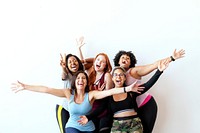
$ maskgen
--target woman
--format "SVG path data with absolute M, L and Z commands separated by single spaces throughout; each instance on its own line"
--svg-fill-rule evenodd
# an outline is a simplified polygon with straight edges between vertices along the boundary
M 94 59 L 93 62 L 93 66 L 89 69 L 86 70 L 89 76 L 91 86 L 91 90 L 95 90 L 102 91 L 107 90 L 113 87 L 112 77 L 110 73 L 112 71 L 112 67 L 108 57 L 107 54 L 103 53 L 99 53 Z M 93 110 L 90 116 L 88 116 L 89 121 L 91 118 L 95 124 L 96 129 L 95 132 L 98 133 L 110 133 L 109 122 L 107 119 L 107 110 L 106 106 L 107 102 L 107 98 L 103 98 L 105 99 L 96 100 L 93 105 Z M 83 59 L 85 63 L 86 64 L 90 64 L 86 62 L 88 59 L 85 61 L 82 57 L 82 61 Z M 80 52 L 82 53 L 81 50 Z
M 87 74 L 83 71 L 78 71 L 72 78 L 71 88 L 65 89 L 59 89 L 47 87 L 39 85 L 30 85 L 22 83 L 18 81 L 17 83 L 13 83 L 12 89 L 14 92 L 18 92 L 24 90 L 32 91 L 36 92 L 45 93 L 60 97 L 63 97 L 67 99 L 68 106 L 68 110 L 70 115 L 69 119 L 66 125 L 65 126 L 65 132 L 72 133 L 93 133 L 93 132 L 95 128 L 94 123 L 91 121 L 84 125 L 81 125 L 77 122 L 81 115 L 86 115 L 90 113 L 92 109 L 93 102 L 97 99 L 101 99 L 111 95 L 116 94 L 122 93 L 124 92 L 124 88 L 116 88 L 108 90 L 102 91 L 89 91 L 89 82 Z M 139 87 L 137 84 L 133 83 L 133 84 L 125 88 L 127 92 L 132 91 L 139 93 L 143 90 L 143 87 Z
M 86 65 L 90 66 L 92 63 L 92 65 L 89 69 L 85 69 L 89 76 L 91 86 L 91 90 L 95 90 L 102 91 L 107 90 L 113 87 L 112 77 L 110 73 L 112 71 L 112 67 L 108 56 L 104 53 L 100 53 L 96 55 L 96 56 L 94 59 L 90 58 L 84 59 L 81 49 L 82 45 L 83 47 L 83 42 L 81 45 L 80 40 L 78 41 L 77 42 L 78 46 L 79 56 L 83 63 Z M 92 112 L 88 117 L 89 121 L 91 118 L 95 124 L 96 129 L 95 132 L 98 133 L 110 133 L 110 123 L 107 116 L 107 98 L 105 98 L 103 99 L 97 100 L 94 102 Z
M 62 56 L 60 53 L 61 57 L 60 64 L 62 68 L 62 79 L 64 83 L 64 88 L 71 88 L 72 77 L 77 71 L 84 70 L 84 67 L 81 61 L 76 55 L 70 54 Z M 61 133 L 65 133 L 65 124 L 67 123 L 69 116 L 68 108 L 67 103 L 65 98 L 62 105 L 56 105 L 56 117 Z
M 117 94 L 112 95 L 109 99 L 108 105 L 110 113 L 111 114 L 113 118 L 113 122 L 111 130 L 111 133 L 136 133 L 143 133 L 143 127 L 140 119 L 137 115 L 137 110 L 136 97 L 140 94 L 136 93 L 130 93 L 126 91 L 126 87 L 124 90 L 125 93 Z M 140 85 L 145 88 L 144 89 L 141 94 L 148 91 L 155 83 L 158 79 L 162 73 L 168 66 L 169 62 L 167 60 L 163 60 L 165 61 L 160 62 L 158 66 L 158 70 L 156 72 L 150 80 L 144 84 Z M 121 67 L 115 67 L 112 74 L 113 78 L 112 79 L 115 85 L 115 88 L 118 88 L 125 87 L 126 76 L 125 75 L 125 70 Z M 81 116 L 81 120 L 79 120 L 79 123 L 83 124 L 87 123 L 88 119 L 87 120 L 86 116 Z
M 76 72 L 81 70 L 83 71 L 85 67 L 87 69 L 91 67 L 92 66 L 84 65 L 83 65 L 81 61 L 76 55 L 70 54 L 66 55 L 65 53 L 64 55 L 60 54 L 61 58 L 60 61 L 60 65 L 62 69 L 62 80 L 64 83 L 64 88 L 71 88 L 71 85 L 72 77 Z M 61 133 L 65 133 L 65 126 L 68 120 L 69 116 L 68 108 L 67 103 L 65 98 L 62 105 L 56 105 L 56 117 Z M 82 46 L 84 43 L 84 38 L 82 37 L 78 38 L 80 39 L 76 39 L 77 44 L 78 46 Z
M 90 68 L 90 70 L 88 70 L 90 82 L 91 85 L 92 83 L 91 90 L 95 90 L 102 91 L 110 89 L 113 87 L 112 77 L 110 73 L 112 69 L 108 56 L 104 53 L 99 53 L 94 59 L 93 67 Z M 88 116 L 89 119 L 92 119 L 95 124 L 96 130 L 94 130 L 98 133 L 110 133 L 109 122 L 107 119 L 107 98 L 105 98 L 103 99 L 97 100 L 94 102 L 91 115 L 90 115 L 91 117 Z
M 114 65 L 116 66 L 120 66 L 124 68 L 126 72 L 126 85 L 130 85 L 132 83 L 136 81 L 134 80 L 139 80 L 144 76 L 150 73 L 156 69 L 160 60 L 148 65 L 140 66 L 135 66 L 135 65 L 137 62 L 135 55 L 130 51 L 119 51 L 115 56 L 114 61 Z M 144 129 L 144 133 L 151 133 L 153 129 L 156 120 L 157 112 L 157 106 L 156 102 L 153 97 L 153 96 L 148 93 L 144 93 L 144 94 L 137 97 L 137 104 L 139 108 L 138 113 L 142 121 L 142 122 Z M 173 56 L 168 57 L 164 59 L 161 60 L 163 60 L 167 59 L 169 62 L 174 61 L 180 58 L 184 57 L 185 51 L 181 49 L 182 50 L 176 51 L 176 48 L 173 53 Z

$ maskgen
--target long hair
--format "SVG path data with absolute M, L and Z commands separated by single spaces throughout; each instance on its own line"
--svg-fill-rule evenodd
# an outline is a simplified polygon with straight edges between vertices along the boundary
M 73 93 L 74 91 L 74 95 L 78 95 L 77 94 L 76 81 L 75 83 L 77 76 L 81 73 L 82 73 L 86 76 L 87 84 L 85 88 L 85 92 L 89 92 L 89 79 L 87 74 L 85 74 L 87 73 L 81 70 L 79 71 L 78 71 L 73 75 L 71 85 L 71 89 Z
M 73 56 L 75 59 L 76 57 L 76 59 L 78 62 L 79 66 L 78 71 L 82 70 L 83 71 L 84 71 L 84 67 L 81 61 L 77 56 L 72 54 L 68 54 L 66 57 L 66 67 L 70 74 L 73 75 L 72 71 L 69 70 L 68 63 L 67 63 L 69 58 Z
M 90 80 L 89 85 L 93 85 L 94 81 L 95 83 L 96 77 L 96 72 L 94 68 L 94 63 L 97 57 L 101 55 L 105 57 L 106 61 L 106 65 L 104 69 L 105 74 L 106 72 L 110 73 L 112 71 L 112 67 L 108 56 L 106 55 L 108 54 L 103 53 L 99 53 L 99 55 L 98 53 L 94 59 L 92 68 L 92 72 L 89 74 L 89 78 Z
M 129 68 L 134 67 L 135 67 L 135 65 L 137 62 L 135 55 L 130 51 L 126 51 L 122 50 L 118 52 L 115 56 L 113 60 L 114 61 L 114 65 L 116 66 L 120 66 L 119 63 L 120 58 L 122 55 L 126 55 L 130 57 L 130 64 Z

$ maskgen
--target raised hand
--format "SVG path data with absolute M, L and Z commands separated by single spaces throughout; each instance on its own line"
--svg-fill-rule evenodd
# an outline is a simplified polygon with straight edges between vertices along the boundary
M 61 67 L 65 68 L 66 66 L 66 54 L 62 55 L 60 52 L 60 58 L 61 56 L 60 61 L 60 63 Z
M 140 94 L 141 92 L 142 90 L 143 92 L 144 87 L 139 86 L 142 84 L 137 84 L 138 81 L 136 81 L 130 85 L 126 87 L 125 88 L 125 92 L 131 92 L 129 91 L 135 92 Z
M 160 71 L 164 71 L 169 65 L 169 62 L 171 62 L 167 59 L 159 61 L 158 68 Z
M 10 84 L 13 85 L 11 87 L 12 91 L 16 93 L 20 91 L 25 90 L 25 84 L 22 83 L 18 81 L 15 83 Z
M 76 39 L 77 45 L 77 46 L 79 49 L 85 44 L 84 39 L 84 37 L 82 35 L 80 38 Z
M 176 51 L 176 48 L 173 53 L 173 58 L 176 60 L 180 58 L 183 58 L 185 54 L 185 50 L 182 49 L 178 51 Z
M 80 116 L 80 118 L 77 122 L 81 125 L 83 125 L 87 124 L 88 120 L 87 117 L 83 115 L 84 116 Z
M 94 85 L 95 90 L 99 90 L 100 91 L 104 90 L 104 89 L 106 85 L 105 81 L 100 87 L 100 84 L 96 85 Z

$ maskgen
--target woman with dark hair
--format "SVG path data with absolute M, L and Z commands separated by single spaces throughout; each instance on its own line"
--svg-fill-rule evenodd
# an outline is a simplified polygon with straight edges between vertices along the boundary
M 83 72 L 84 68 L 84 67 L 81 61 L 76 55 L 70 54 L 62 56 L 60 53 L 61 58 L 60 63 L 61 68 L 62 66 L 62 80 L 64 83 L 64 88 L 71 88 L 71 84 L 73 75 L 78 71 L 82 70 Z M 57 104 L 56 107 L 56 117 L 61 133 L 65 133 L 65 126 L 69 118 L 69 116 L 68 107 L 67 102 L 65 98 L 62 105 Z
M 158 65 L 161 60 L 163 60 L 167 59 L 169 62 L 174 61 L 180 58 L 184 57 L 185 51 L 186 50 L 181 49 L 180 51 L 176 51 L 176 49 L 175 49 L 172 56 L 168 57 L 164 59 L 159 60 L 151 64 L 146 65 L 142 66 L 135 66 L 137 62 L 135 55 L 130 51 L 119 51 L 115 56 L 114 61 L 114 65 L 116 66 L 120 66 L 124 68 L 126 72 L 126 85 L 129 85 L 137 80 L 141 80 L 142 76 L 144 76 L 150 73 L 156 69 L 157 69 Z M 157 105 L 155 100 L 152 95 L 146 92 L 147 93 L 145 93 L 141 95 L 136 98 L 137 104 L 139 108 L 138 110 L 138 114 L 141 119 L 144 129 L 144 133 L 151 133 L 153 129 L 156 120 L 157 114 Z
M 63 97 L 67 99 L 68 109 L 70 116 L 66 125 L 64 125 L 65 127 L 65 132 L 70 133 L 92 133 L 95 129 L 94 122 L 90 121 L 86 124 L 83 125 L 78 123 L 78 121 L 82 115 L 86 115 L 90 113 L 92 109 L 92 106 L 95 100 L 104 98 L 115 94 L 124 93 L 124 89 L 128 92 L 131 92 L 129 91 L 140 93 L 143 89 L 136 84 L 134 83 L 131 85 L 124 88 L 124 87 L 119 88 L 115 88 L 103 91 L 99 91 L 93 90 L 95 91 L 89 91 L 89 80 L 87 74 L 83 71 L 78 71 L 77 73 L 73 75 L 71 84 L 71 88 L 66 89 L 62 89 L 52 88 L 44 86 L 38 85 L 30 85 L 22 83 L 18 81 L 17 83 L 13 83 L 12 89 L 14 92 L 18 92 L 24 90 L 32 91 L 37 92 L 49 94 L 60 97 Z

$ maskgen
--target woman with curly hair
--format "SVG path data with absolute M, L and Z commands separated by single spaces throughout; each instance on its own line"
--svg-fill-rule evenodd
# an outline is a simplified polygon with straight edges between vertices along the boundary
M 159 61 L 167 59 L 169 62 L 174 61 L 180 58 L 184 57 L 185 51 L 186 50 L 181 49 L 180 51 L 176 51 L 176 49 L 175 49 L 172 56 L 168 57 L 164 59 L 159 60 L 151 64 L 146 65 L 142 66 L 135 66 L 137 62 L 135 55 L 130 51 L 124 51 L 122 50 L 117 53 L 114 58 L 114 65 L 123 67 L 126 71 L 126 85 L 129 85 L 137 80 L 141 80 L 142 76 L 144 76 L 150 73 L 156 69 L 158 67 Z M 147 92 L 137 97 L 136 101 L 139 108 L 138 110 L 138 114 L 141 119 L 144 129 L 144 133 L 151 133 L 153 129 L 156 120 L 157 114 L 157 105 L 155 100 L 153 96 Z

